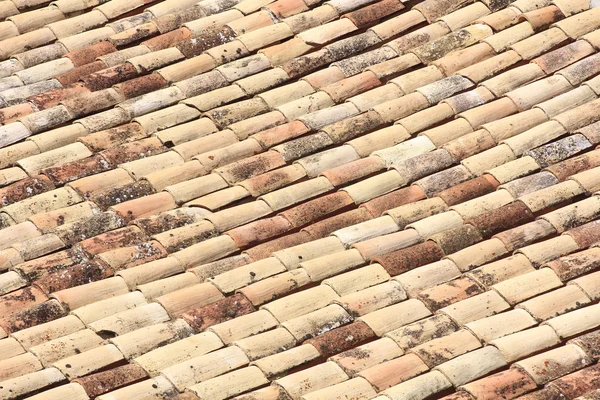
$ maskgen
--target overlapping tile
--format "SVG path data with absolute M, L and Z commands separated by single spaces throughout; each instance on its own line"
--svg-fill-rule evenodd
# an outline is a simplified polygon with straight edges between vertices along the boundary
M 0 211 L 0 301 L 2 397 L 65 398 L 281 398 L 328 399 L 345 397 L 388 399 L 443 397 L 461 399 L 594 396 L 598 317 L 597 224 L 600 208 L 597 62 L 599 15 L 593 1 L 481 1 L 349 2 L 163 1 L 147 6 L 142 2 L 23 4 L 12 0 L 0 5 L 1 21 L 0 104 L 0 152 L 2 207 Z

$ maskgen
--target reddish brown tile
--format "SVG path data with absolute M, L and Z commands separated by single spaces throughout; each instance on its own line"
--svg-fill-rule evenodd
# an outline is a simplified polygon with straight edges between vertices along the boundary
M 37 304 L 39 304 L 47 300 L 48 298 L 44 292 L 38 288 L 30 286 L 10 293 L 2 296 L 0 296 L 0 316 L 5 316 L 25 310 Z
M 44 176 L 39 176 L 35 177 L 31 177 L 23 179 L 3 188 L 0 188 L 0 206 L 6 206 L 47 191 L 54 189 L 55 187 L 51 180 Z
M 115 90 L 102 90 L 95 92 L 84 92 L 73 96 L 63 100 L 61 104 L 66 107 L 71 117 L 76 118 L 96 113 L 112 107 L 122 99 Z
M 211 11 L 206 10 L 195 4 L 184 9 L 178 9 L 177 12 L 172 12 L 160 16 L 156 18 L 148 11 L 144 12 L 151 15 L 143 21 L 150 20 L 155 23 L 160 32 L 168 32 L 176 29 L 183 25 L 187 22 L 199 19 L 204 17 L 208 14 L 211 14 L 215 12 L 220 12 L 215 9 Z M 149 4 L 151 1 L 146 0 L 143 4 Z
M 133 98 L 166 87 L 168 83 L 159 73 L 152 73 L 151 74 L 132 79 L 118 84 L 118 88 L 120 89 L 122 95 L 127 99 Z
M 291 122 L 268 129 L 255 134 L 252 137 L 258 141 L 263 148 L 268 148 L 289 140 L 300 136 L 310 131 L 310 129 L 303 123 L 297 120 Z
M 381 391 L 406 381 L 413 377 L 422 373 L 428 370 L 427 365 L 415 354 L 406 354 L 406 355 L 393 359 L 363 370 L 359 374 L 366 379 L 379 391 Z
M 139 75 L 137 71 L 133 65 L 126 62 L 126 63 L 107 68 L 103 70 L 87 75 L 81 79 L 85 87 L 86 87 L 92 91 L 96 91 L 108 88 L 118 83 L 135 78 Z
M 263 194 L 268 193 L 283 187 L 304 177 L 305 173 L 303 168 L 294 165 L 282 168 L 271 171 L 265 173 L 249 179 L 239 184 L 248 190 L 253 197 L 257 197 Z
M 420 187 L 413 185 L 395 191 L 368 201 L 361 205 L 361 207 L 365 207 L 375 217 L 381 216 L 387 210 L 406 204 L 415 202 L 427 198 L 424 192 Z
M 511 251 L 530 244 L 543 238 L 547 237 L 556 233 L 555 230 L 549 222 L 540 219 L 502 232 L 498 234 L 494 235 L 494 237 L 500 239 L 509 251 Z
M 322 357 L 328 357 L 352 348 L 376 337 L 375 333 L 364 322 L 358 321 L 345 326 L 334 329 L 308 340 L 303 343 L 308 344 L 312 344 L 319 352 Z
M 96 58 L 116 51 L 118 50 L 108 41 L 102 41 L 93 45 L 80 49 L 74 51 L 66 54 L 65 57 L 69 58 L 73 63 L 77 67 L 94 62 Z
M 507 400 L 515 398 L 536 389 L 537 385 L 530 376 L 519 368 L 511 368 L 511 369 L 492 375 L 465 385 L 464 388 L 466 390 L 478 399 L 503 399 Z
M 600 365 L 594 365 L 555 380 L 550 383 L 549 386 L 557 388 L 566 399 L 573 399 L 593 391 L 600 389 Z
M 597 269 L 600 264 L 600 257 L 598 254 L 597 249 L 591 249 L 567 255 L 546 263 L 544 266 L 552 269 L 557 274 L 561 281 L 565 282 Z
M 373 259 L 373 261 L 382 265 L 391 276 L 395 276 L 424 265 L 440 260 L 444 255 L 442 249 L 434 241 L 426 241 L 426 242 L 393 252 Z
M 563 398 L 560 391 L 557 388 L 550 386 L 544 388 L 534 392 L 525 395 L 518 398 L 520 400 L 555 400 Z
M 43 303 L 34 305 L 27 309 L 14 313 L 7 317 L 0 319 L 0 327 L 8 333 L 11 333 L 48 322 L 59 318 L 65 315 L 66 311 L 58 301 L 53 299 Z
M 536 64 L 547 74 L 551 74 L 595 52 L 593 48 L 588 42 L 581 40 L 583 41 L 577 41 L 545 54 L 531 61 Z
M 300 227 L 343 209 L 353 204 L 353 202 L 349 195 L 345 192 L 340 191 L 323 196 L 298 205 L 280 213 L 283 216 L 290 222 L 293 227 Z
M 186 39 L 190 38 L 192 36 L 192 32 L 188 28 L 183 27 L 171 31 L 142 42 L 141 44 L 147 46 L 152 52 L 172 47 Z
M 337 230 L 366 221 L 372 218 L 371 214 L 365 208 L 359 208 L 357 209 L 348 211 L 331 217 L 319 222 L 314 223 L 303 228 L 303 230 L 309 232 L 314 239 L 326 237 Z
M 80 263 L 57 272 L 44 275 L 41 279 L 34 281 L 33 284 L 41 289 L 46 293 L 53 293 L 68 288 L 85 284 L 107 278 L 113 275 L 112 269 L 99 261 L 93 260 L 89 262 Z
M 162 153 L 167 150 L 157 137 L 151 137 L 151 138 L 143 139 L 113 147 L 100 153 L 111 165 L 116 165 Z
M 44 276 L 45 274 L 57 271 L 76 264 L 83 261 L 82 257 L 71 250 L 65 250 L 41 257 L 19 264 L 15 269 L 23 277 L 30 281 L 34 281 Z
M 447 205 L 450 206 L 464 202 L 484 195 L 490 193 L 496 189 L 501 184 L 489 174 L 485 174 L 481 176 L 456 185 L 437 194 L 437 196 L 444 200 Z
M 108 392 L 141 381 L 149 376 L 142 367 L 136 364 L 131 363 L 122 366 L 85 376 L 81 378 L 73 379 L 72 382 L 79 383 L 84 389 L 90 398 L 94 398 Z
M 330 96 L 334 102 L 339 103 L 353 96 L 381 85 L 382 84 L 375 74 L 369 71 L 366 71 L 361 73 L 326 86 L 321 89 L 323 91 L 330 95 Z
M 304 231 L 301 231 L 296 233 L 284 236 L 259 245 L 244 251 L 254 262 L 268 257 L 274 252 L 310 241 L 312 238 L 308 232 Z
M 321 175 L 325 176 L 333 185 L 337 187 L 353 181 L 358 180 L 385 169 L 385 164 L 381 158 L 376 156 L 360 159 L 322 172 Z
M 58 88 L 47 92 L 32 96 L 27 98 L 27 100 L 36 106 L 39 110 L 43 110 L 52 107 L 56 105 L 63 100 L 76 95 L 87 92 L 91 91 L 80 83 L 79 83 L 63 88 Z
M 265 219 L 261 219 L 231 230 L 226 232 L 224 232 L 233 238 L 238 248 L 244 248 L 249 246 L 253 246 L 264 241 L 280 235 L 290 230 L 292 226 L 284 216 L 276 216 L 274 217 Z
M 378 2 L 343 15 L 341 16 L 349 19 L 359 28 L 375 22 L 380 19 L 403 9 L 405 7 L 402 3 L 395 0 L 383 0 Z
M 143 241 L 147 239 L 143 232 L 138 228 L 134 226 L 129 226 L 118 229 L 109 231 L 82 241 L 77 246 L 86 254 L 91 257 L 104 252 L 118 248 L 142 243 Z
M 308 10 L 307 6 L 304 1 L 300 0 L 279 0 L 272 3 L 265 7 L 273 13 L 277 18 L 282 19 L 294 15 L 298 14 L 304 11 Z
M 102 155 L 97 154 L 87 158 L 67 163 L 56 167 L 52 167 L 41 170 L 40 173 L 45 176 L 56 185 L 62 185 L 66 183 L 71 182 L 84 177 L 107 171 L 113 168 L 113 165 L 109 164 Z
M 140 181 L 116 187 L 112 187 L 107 189 L 89 194 L 88 199 L 96 204 L 104 211 L 114 205 L 124 202 L 125 200 L 134 199 L 149 195 L 154 193 L 154 189 L 151 184 L 146 181 Z
M 550 172 L 557 177 L 559 181 L 563 181 L 571 176 L 575 174 L 595 167 L 600 166 L 600 150 L 595 150 L 588 153 L 577 156 L 560 162 L 546 168 L 546 170 Z
M 559 20 L 564 18 L 564 16 L 558 7 L 552 5 L 550 6 L 544 7 L 527 12 L 523 14 L 520 18 L 520 20 L 526 20 L 530 23 L 534 30 L 539 31 L 543 30 L 547 28 L 553 23 Z
M 597 220 L 580 226 L 572 229 L 564 233 L 573 238 L 578 245 L 580 249 L 588 248 L 593 244 L 600 241 L 600 221 Z
M 464 222 L 472 225 L 477 228 L 484 238 L 490 237 L 497 233 L 504 231 L 529 222 L 533 221 L 534 217 L 532 213 L 525 204 L 519 201 L 515 201 L 511 203 L 491 211 L 486 212 L 471 219 Z
M 201 37 L 191 37 L 177 43 L 175 47 L 181 51 L 186 58 L 191 58 L 200 55 L 205 51 L 217 46 L 227 43 L 235 39 L 236 35 L 234 31 L 226 26 L 218 30 L 210 30 L 203 33 Z
M 243 294 L 239 293 L 205 306 L 192 310 L 182 315 L 182 317 L 198 333 L 205 331 L 210 326 L 236 318 L 256 311 L 255 307 L 252 304 Z
M 63 86 L 65 86 L 76 83 L 83 77 L 106 68 L 106 64 L 101 61 L 96 61 L 91 63 L 82 65 L 62 74 L 55 77 Z

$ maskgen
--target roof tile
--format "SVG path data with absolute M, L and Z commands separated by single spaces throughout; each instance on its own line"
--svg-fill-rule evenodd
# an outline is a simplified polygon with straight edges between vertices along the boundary
M 218 301 L 200 308 L 189 311 L 181 316 L 198 332 L 202 332 L 208 327 L 237 317 L 255 311 L 255 309 L 246 297 L 240 293 L 235 295 Z
M 395 276 L 411 270 L 420 266 L 440 260 L 444 254 L 440 247 L 435 242 L 427 241 L 424 243 L 415 245 L 405 249 L 399 250 L 374 258 L 373 261 L 382 265 L 390 275 Z
M 537 386 L 531 377 L 519 368 L 513 368 L 469 383 L 462 388 L 477 398 L 488 396 L 495 397 L 501 399 L 510 399 L 515 398 L 528 392 L 536 389 Z

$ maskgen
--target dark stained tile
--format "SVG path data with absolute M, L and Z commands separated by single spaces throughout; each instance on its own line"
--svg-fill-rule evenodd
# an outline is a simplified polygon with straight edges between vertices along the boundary
M 70 162 L 56 167 L 52 167 L 41 170 L 40 173 L 46 177 L 55 185 L 63 185 L 81 178 L 93 175 L 110 170 L 114 167 L 101 155 L 98 154 L 84 159 Z
M 53 189 L 56 187 L 51 180 L 44 176 L 39 176 L 37 177 L 30 177 L 16 182 L 3 188 L 0 188 L 0 206 L 6 206 L 36 195 Z
M 73 382 L 80 383 L 90 398 L 94 398 L 110 391 L 135 383 L 148 377 L 147 372 L 140 366 L 134 363 L 121 366 L 104 371 L 96 373 L 80 378 L 74 379 Z
M 101 262 L 93 260 L 93 261 L 81 263 L 66 268 L 58 272 L 47 274 L 40 279 L 33 282 L 34 285 L 40 288 L 46 293 L 53 293 L 68 288 L 85 284 L 107 278 L 113 275 L 112 269 Z
M 210 326 L 233 319 L 237 317 L 251 313 L 257 310 L 243 294 L 239 293 L 213 303 L 187 312 L 181 317 L 197 332 L 203 332 Z
M 85 252 L 88 256 L 92 257 L 98 254 L 114 249 L 141 243 L 147 239 L 145 234 L 138 228 L 134 226 L 128 226 L 122 228 L 108 231 L 89 238 L 82 241 L 78 244 L 78 248 Z
M 368 325 L 359 321 L 331 330 L 304 342 L 313 345 L 319 352 L 322 357 L 328 357 L 345 351 L 363 343 L 368 340 L 376 337 L 375 333 L 370 329 Z
M 305 243 L 313 239 L 307 231 L 301 231 L 296 233 L 295 233 L 278 238 L 256 246 L 244 251 L 253 261 L 257 261 L 269 257 L 273 252 L 304 243 Z
M 392 277 L 424 265 L 440 260 L 445 255 L 438 244 L 433 241 L 426 241 L 426 242 L 377 257 L 372 261 L 382 265 Z
M 532 221 L 534 218 L 533 214 L 525 204 L 519 201 L 514 202 L 484 213 L 464 222 L 472 225 L 477 228 L 484 238 L 490 237 L 497 233 L 501 232 Z
M 8 333 L 13 333 L 27 328 L 45 323 L 59 318 L 66 315 L 66 311 L 62 305 L 57 300 L 51 299 L 51 300 L 38 304 L 33 305 L 27 309 L 16 312 L 4 318 L 0 319 L 0 327 Z
M 303 230 L 309 233 L 313 239 L 322 238 L 328 236 L 336 230 L 360 223 L 368 220 L 372 218 L 371 214 L 365 208 L 360 208 L 348 211 L 328 218 L 322 221 L 304 227 Z
M 353 204 L 353 201 L 346 192 L 339 191 L 306 202 L 293 207 L 280 213 L 283 216 L 290 222 L 293 227 L 300 227 L 327 216 Z
M 133 65 L 126 62 L 126 63 L 107 68 L 97 72 L 95 72 L 84 77 L 81 80 L 86 87 L 92 91 L 96 91 L 108 88 L 118 83 L 135 78 L 139 75 L 137 71 Z
M 90 63 L 79 66 L 67 72 L 62 74 L 55 77 L 63 86 L 65 86 L 76 83 L 83 77 L 90 74 L 101 70 L 106 68 L 106 64 L 101 61 L 95 61 Z
M 125 99 L 133 98 L 166 87 L 168 83 L 160 74 L 154 73 L 149 74 L 123 82 L 117 85 Z

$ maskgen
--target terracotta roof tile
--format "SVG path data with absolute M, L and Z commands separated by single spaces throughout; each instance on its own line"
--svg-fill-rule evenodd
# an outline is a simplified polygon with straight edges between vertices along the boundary
M 205 306 L 199 309 L 192 310 L 182 316 L 197 332 L 201 332 L 210 326 L 223 322 L 254 311 L 255 309 L 245 296 L 241 294 L 237 294 L 232 297 L 225 298 L 214 303 Z
M 76 67 L 94 62 L 96 58 L 116 51 L 118 50 L 108 41 L 102 41 L 87 47 L 85 47 L 77 50 L 66 54 L 65 57 L 69 57 Z
M 395 276 L 407 271 L 432 262 L 437 261 L 442 258 L 444 254 L 440 247 L 434 241 L 427 241 L 427 242 L 410 247 L 406 249 L 399 250 L 373 259 L 373 262 L 376 262 L 382 265 L 390 275 Z
M 374 397 L 378 399 L 433 396 L 454 399 L 579 396 L 595 389 L 592 378 L 578 376 L 582 354 L 592 360 L 595 336 L 581 336 L 596 327 L 600 282 L 595 271 L 599 181 L 596 176 L 597 114 L 597 14 L 585 0 L 570 2 L 429 0 L 416 5 L 404 2 L 336 0 L 330 3 L 206 0 L 198 4 L 159 2 L 144 11 L 143 2 L 106 4 L 83 15 L 81 5 L 63 3 L 25 13 L 31 2 L 5 12 L 23 14 L 1 23 L 13 37 L 1 41 L 0 77 L 0 104 L 6 117 L 0 132 L 0 190 L 9 202 L 0 211 L 0 292 L 3 298 L 38 289 L 39 298 L 8 306 L 0 323 L 0 347 L 8 350 L 11 397 L 41 392 L 39 398 L 148 395 L 177 398 Z M 538 373 L 538 357 L 556 360 L 548 376 Z M 30 347 L 42 364 L 25 361 Z M 50 27 L 30 31 L 40 18 Z M 230 352 L 238 361 L 223 364 Z M 13 371 L 22 364 L 33 370 Z
M 134 383 L 147 377 L 146 371 L 134 364 L 130 364 L 123 366 L 114 368 L 107 371 L 97 373 L 81 378 L 74 380 L 74 382 L 79 383 L 85 390 L 88 396 L 96 397 L 112 390 Z

